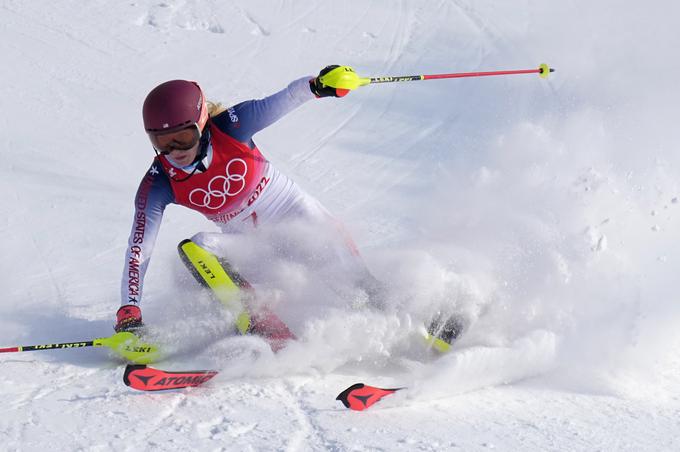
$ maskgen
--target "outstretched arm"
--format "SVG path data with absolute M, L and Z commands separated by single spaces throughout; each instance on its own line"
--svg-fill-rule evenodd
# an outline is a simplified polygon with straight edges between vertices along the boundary
M 328 77 L 337 72 L 341 73 L 346 68 L 336 65 L 331 65 L 322 69 L 317 77 L 311 76 L 303 77 L 292 82 L 284 89 L 263 99 L 249 100 L 231 107 L 226 111 L 213 118 L 213 123 L 224 132 L 241 142 L 253 146 L 252 135 L 272 124 L 285 115 L 311 99 L 323 97 L 344 97 L 350 90 L 336 88 L 326 85 L 322 82 L 323 76 Z
M 315 97 L 310 88 L 309 81 L 315 77 L 307 76 L 294 81 L 281 91 L 261 99 L 250 100 L 239 103 L 213 118 L 213 123 L 222 130 L 237 140 L 244 143 L 250 143 L 254 134 L 272 124 L 293 110 Z

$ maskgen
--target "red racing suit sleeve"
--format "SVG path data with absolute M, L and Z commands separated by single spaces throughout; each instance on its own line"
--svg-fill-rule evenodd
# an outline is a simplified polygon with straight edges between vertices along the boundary
M 133 304 L 140 305 L 144 278 L 158 233 L 165 208 L 169 204 L 174 202 L 174 197 L 170 183 L 160 164 L 156 159 L 140 183 L 135 199 L 135 211 L 125 256 L 125 262 L 121 285 L 121 305 Z

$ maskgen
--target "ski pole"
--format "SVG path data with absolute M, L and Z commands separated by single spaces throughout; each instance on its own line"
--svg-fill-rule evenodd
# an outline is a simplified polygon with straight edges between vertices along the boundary
M 0 348 L 0 353 L 19 352 L 63 349 L 67 349 L 89 347 L 107 347 L 125 359 L 140 364 L 147 364 L 157 359 L 160 354 L 158 347 L 152 344 L 141 342 L 140 338 L 130 332 L 120 332 L 109 337 L 99 338 L 87 341 L 42 344 L 38 345 L 28 345 Z
M 6 348 L 0 348 L 0 353 L 45 350 L 55 349 L 74 348 L 86 347 L 95 346 L 95 340 L 91 341 L 72 342 L 64 343 L 59 343 L 36 345 L 18 346 Z
M 536 69 L 507 70 L 478 72 L 469 72 L 438 74 L 401 76 L 360 77 L 350 66 L 340 66 L 319 77 L 319 79 L 323 85 L 332 87 L 341 90 L 353 90 L 359 87 L 371 84 L 380 83 L 400 82 L 426 80 L 477 77 L 509 75 L 526 74 L 537 74 L 542 78 L 548 78 L 549 74 L 556 70 L 546 64 L 542 64 Z

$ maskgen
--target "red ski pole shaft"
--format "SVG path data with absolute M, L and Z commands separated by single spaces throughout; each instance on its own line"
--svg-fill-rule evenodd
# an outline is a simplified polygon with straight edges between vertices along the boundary
M 541 73 L 540 69 L 526 69 L 524 70 L 510 70 L 498 71 L 476 72 L 459 73 L 443 74 L 423 75 L 423 80 L 434 79 L 458 78 L 471 77 L 496 76 L 501 75 L 527 74 L 534 73 Z
M 382 83 L 426 80 L 443 79 L 494 76 L 538 73 L 542 78 L 547 78 L 548 74 L 555 71 L 543 63 L 539 68 L 531 69 L 476 72 L 438 74 L 386 77 L 372 77 L 368 79 L 368 83 Z

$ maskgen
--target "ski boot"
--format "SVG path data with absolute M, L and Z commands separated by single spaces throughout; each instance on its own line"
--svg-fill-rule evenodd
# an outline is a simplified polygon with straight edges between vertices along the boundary
M 427 328 L 427 333 L 425 337 L 427 343 L 433 348 L 441 353 L 445 353 L 449 351 L 452 344 L 463 332 L 465 325 L 461 317 L 454 314 L 447 317 L 441 313 L 437 313 Z

